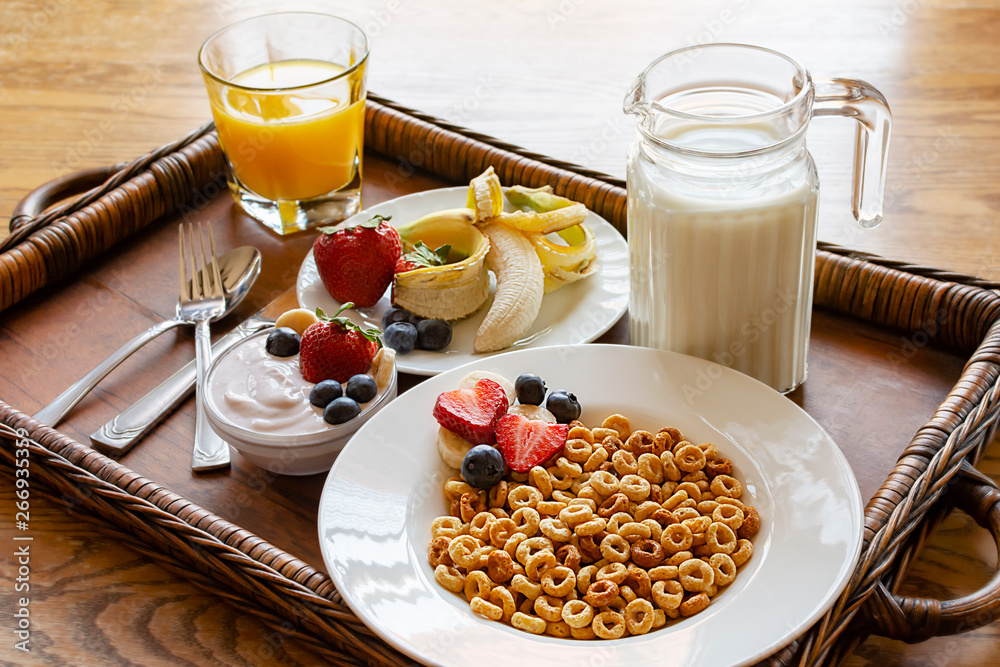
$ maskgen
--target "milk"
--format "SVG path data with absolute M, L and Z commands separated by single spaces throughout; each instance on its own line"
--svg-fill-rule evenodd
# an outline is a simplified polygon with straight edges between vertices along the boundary
M 779 179 L 761 178 L 757 187 L 724 187 L 725 173 L 718 175 L 724 185 L 706 189 L 678 184 L 635 153 L 629 157 L 628 233 L 631 265 L 630 332 L 632 344 L 675 351 L 704 358 L 741 371 L 784 393 L 805 380 L 811 313 L 818 187 L 813 166 L 802 148 L 807 162 L 802 169 L 787 170 Z M 746 174 L 734 174 L 733 179 L 744 179 Z

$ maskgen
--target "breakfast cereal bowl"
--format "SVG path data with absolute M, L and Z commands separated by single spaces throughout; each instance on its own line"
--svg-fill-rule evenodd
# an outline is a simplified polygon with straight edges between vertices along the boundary
M 270 328 L 253 334 L 216 357 L 209 368 L 204 385 L 205 405 L 208 423 L 215 432 L 251 462 L 276 474 L 307 475 L 328 471 L 352 434 L 397 396 L 397 375 L 394 366 L 388 384 L 379 388 L 375 398 L 361 405 L 361 414 L 345 423 L 335 425 L 324 422 L 322 410 L 312 405 L 308 399 L 313 384 L 306 381 L 299 372 L 298 355 L 282 358 L 270 356 L 264 348 Z
M 615 665 L 727 667 L 755 664 L 797 637 L 831 606 L 851 574 L 861 546 L 863 521 L 861 496 L 847 460 L 823 428 L 791 401 L 751 378 L 711 362 L 679 354 L 631 346 L 589 344 L 520 350 L 489 357 L 438 375 L 407 391 L 357 432 L 336 461 L 325 484 L 318 514 L 318 529 L 325 565 L 342 597 L 361 620 L 390 645 L 424 665 L 504 667 L 514 655 L 523 666 L 611 664 Z M 457 474 L 438 454 L 439 425 L 432 413 L 442 393 L 453 391 L 470 372 L 498 374 L 511 381 L 523 373 L 537 373 L 551 390 L 571 390 L 583 407 L 579 419 L 590 428 L 615 413 L 627 416 L 634 428 L 651 431 L 671 425 L 696 442 L 712 442 L 732 461 L 745 501 L 760 511 L 759 531 L 753 538 L 753 555 L 742 565 L 738 576 L 701 612 L 638 636 L 590 640 L 531 634 L 476 613 L 470 601 L 439 583 L 429 547 L 436 519 L 451 512 L 444 487 Z

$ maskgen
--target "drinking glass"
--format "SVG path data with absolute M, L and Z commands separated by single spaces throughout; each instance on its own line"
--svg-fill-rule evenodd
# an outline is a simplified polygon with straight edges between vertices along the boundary
M 280 235 L 340 220 L 360 210 L 368 38 L 360 28 L 345 19 L 320 13 L 288 12 L 254 17 L 231 25 L 210 36 L 200 50 L 199 59 L 221 145 L 225 153 L 230 191 L 243 210 Z
M 627 206 L 631 285 L 629 309 L 631 343 L 702 357 L 739 370 L 784 393 L 792 390 L 805 379 L 813 294 L 819 177 L 806 145 L 806 129 L 813 116 L 840 115 L 857 121 L 852 210 L 862 227 L 873 227 L 881 221 L 891 114 L 883 95 L 868 83 L 851 79 L 815 79 L 799 63 L 773 50 L 740 44 L 715 44 L 681 49 L 658 58 L 638 77 L 624 102 L 624 112 L 638 115 L 638 132 L 627 162 Z M 707 391 L 712 379 L 707 378 L 691 392 Z

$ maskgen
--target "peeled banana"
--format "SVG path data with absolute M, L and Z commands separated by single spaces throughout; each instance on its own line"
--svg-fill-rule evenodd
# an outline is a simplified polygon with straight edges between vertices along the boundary
M 475 352 L 488 352 L 506 348 L 520 338 L 530 327 L 539 312 L 544 291 L 544 277 L 540 261 L 529 240 L 517 230 L 495 222 L 489 222 L 480 227 L 491 243 L 486 259 L 487 265 L 496 275 L 497 289 L 490 309 L 478 330 L 473 345 Z

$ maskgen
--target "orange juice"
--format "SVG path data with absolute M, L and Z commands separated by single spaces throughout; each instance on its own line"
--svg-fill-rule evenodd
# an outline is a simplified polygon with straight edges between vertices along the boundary
M 328 62 L 309 60 L 287 60 L 258 66 L 230 78 L 233 87 L 226 87 L 220 95 L 211 95 L 213 114 L 221 143 L 237 176 L 245 187 L 270 200 L 303 200 L 331 193 L 347 185 L 360 175 L 364 120 L 364 98 L 352 102 L 352 88 L 361 85 L 353 75 L 323 83 L 344 72 L 344 67 Z

